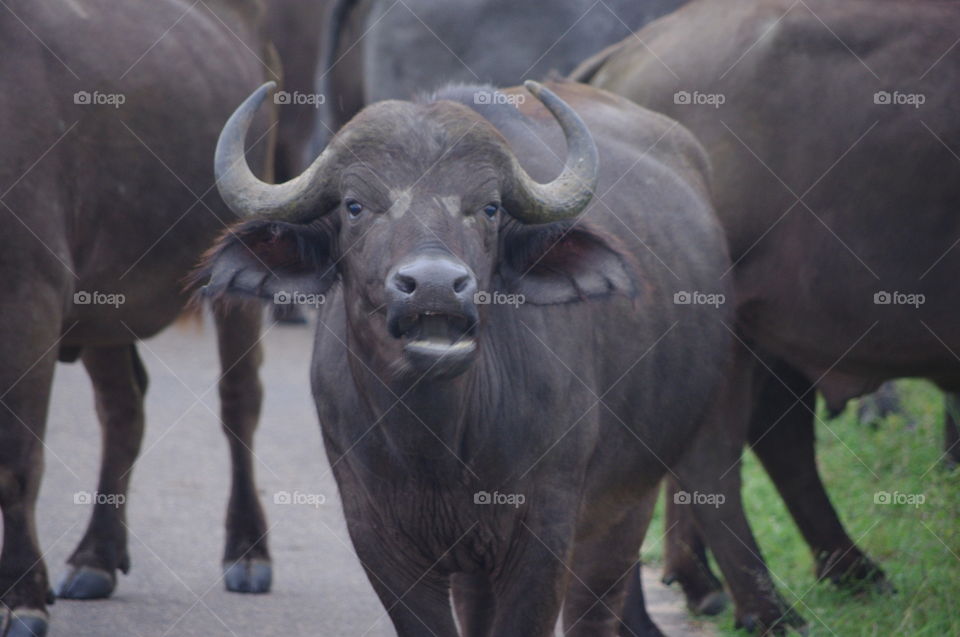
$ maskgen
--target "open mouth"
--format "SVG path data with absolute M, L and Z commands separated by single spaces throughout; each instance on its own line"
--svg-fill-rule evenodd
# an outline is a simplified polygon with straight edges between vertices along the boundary
M 412 314 L 399 318 L 391 330 L 394 336 L 405 340 L 405 350 L 412 348 L 421 349 L 425 351 L 434 351 L 439 354 L 472 351 L 476 346 L 474 335 L 475 323 L 465 316 L 429 311 L 416 314 Z
M 475 335 L 476 321 L 462 315 L 431 311 L 417 312 L 400 317 L 391 324 L 390 331 L 393 336 L 403 340 L 404 358 L 412 369 L 438 377 L 451 377 L 462 373 L 473 359 L 477 348 L 477 343 Z

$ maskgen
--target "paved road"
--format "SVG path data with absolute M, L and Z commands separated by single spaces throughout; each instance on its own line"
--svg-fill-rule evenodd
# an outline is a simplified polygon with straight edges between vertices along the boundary
M 325 458 L 306 376 L 312 329 L 273 326 L 265 335 L 266 359 L 263 371 L 266 399 L 256 444 L 258 481 L 269 521 L 275 579 L 272 594 L 259 596 L 225 593 L 220 574 L 224 511 L 228 486 L 228 448 L 219 428 L 216 380 L 219 371 L 211 325 L 202 327 L 175 327 L 139 347 L 150 376 L 147 404 L 147 429 L 142 454 L 135 469 L 128 507 L 132 571 L 122 577 L 113 599 L 94 602 L 58 601 L 53 608 L 52 637 L 152 637 L 385 636 L 395 634 L 361 569 L 349 542 L 336 489 Z M 38 511 L 40 537 L 54 582 L 63 571 L 63 563 L 84 532 L 90 507 L 73 503 L 75 492 L 95 490 L 99 459 L 99 430 L 94 413 L 90 384 L 80 364 L 58 366 L 48 424 L 46 470 Z M 650 572 L 646 589 L 655 619 L 668 635 L 704 635 L 689 624 L 675 593 L 664 588 Z M 273 494 L 282 490 L 324 495 L 326 502 L 318 506 L 273 503 Z

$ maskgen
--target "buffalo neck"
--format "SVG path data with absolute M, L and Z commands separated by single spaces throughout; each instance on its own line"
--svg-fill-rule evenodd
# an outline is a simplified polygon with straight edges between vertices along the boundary
M 446 379 L 417 376 L 401 381 L 377 377 L 367 363 L 356 358 L 350 361 L 351 376 L 363 409 L 376 424 L 371 434 L 377 436 L 382 444 L 378 446 L 381 453 L 387 453 L 386 460 L 404 465 L 408 469 L 419 467 L 435 478 L 438 471 L 450 476 L 473 475 L 482 456 L 484 467 L 499 472 L 507 468 L 491 465 L 489 456 L 504 458 L 494 451 L 504 445 L 501 436 L 503 415 L 500 411 L 501 376 L 497 373 L 496 344 L 487 339 L 481 339 L 477 358 L 465 372 L 454 378 Z

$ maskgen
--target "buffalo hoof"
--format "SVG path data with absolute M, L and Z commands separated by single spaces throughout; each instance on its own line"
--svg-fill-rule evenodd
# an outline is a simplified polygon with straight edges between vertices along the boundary
M 721 591 L 715 591 L 706 595 L 689 610 L 696 615 L 714 616 L 719 614 L 724 611 L 728 604 L 729 598 L 725 592 Z
M 751 633 L 755 632 L 760 624 L 758 617 L 754 614 L 747 614 L 742 617 L 737 619 L 735 624 L 735 628 L 744 630 Z
M 80 566 L 70 568 L 61 581 L 56 592 L 57 597 L 67 599 L 100 599 L 109 597 L 115 589 L 116 583 L 116 574 L 98 568 L 86 566 Z
M 778 617 L 771 620 L 763 620 L 758 613 L 748 613 L 736 619 L 735 628 L 743 629 L 751 633 L 758 633 L 762 635 L 786 635 L 788 630 L 804 636 L 808 634 L 808 627 L 804 620 L 795 612 L 789 610 Z
M 892 583 L 892 582 L 884 577 L 881 579 L 873 582 L 873 592 L 883 595 L 894 595 L 898 592 L 896 588 Z
M 816 571 L 817 579 L 829 579 L 837 587 L 855 594 L 873 593 L 878 594 L 892 594 L 897 591 L 887 578 L 883 570 L 874 562 L 864 555 L 859 555 L 841 564 L 832 562 L 829 556 L 819 560 Z
M 855 595 L 872 595 L 891 596 L 896 594 L 897 590 L 891 582 L 884 577 L 882 577 L 874 580 L 864 581 L 845 581 L 837 586 L 840 588 L 847 590 Z
M 48 630 L 48 622 L 47 615 L 44 611 L 31 609 L 19 609 L 9 613 L 5 613 L 3 622 L 0 626 L 0 636 L 5 637 L 46 637 Z
M 260 594 L 269 592 L 272 581 L 272 568 L 269 562 L 261 560 L 241 560 L 236 562 L 224 565 L 224 581 L 227 590 L 232 592 Z
M 702 615 L 713 616 L 721 613 L 727 606 L 729 598 L 717 581 L 681 579 L 675 572 L 665 572 L 661 581 L 665 585 L 669 586 L 676 582 L 680 582 L 686 599 L 688 611 L 695 615 Z

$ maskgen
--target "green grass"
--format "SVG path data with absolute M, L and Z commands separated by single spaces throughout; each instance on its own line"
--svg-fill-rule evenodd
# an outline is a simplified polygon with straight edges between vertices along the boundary
M 828 420 L 821 404 L 818 411 L 826 426 L 817 424 L 818 461 L 825 486 L 850 536 L 883 568 L 898 591 L 894 595 L 844 593 L 828 582 L 815 582 L 812 557 L 776 491 L 757 459 L 749 452 L 744 456 L 744 497 L 750 522 L 781 594 L 808 620 L 810 636 L 960 636 L 960 470 L 946 470 L 938 460 L 942 454 L 943 396 L 934 386 L 922 381 L 904 381 L 899 383 L 905 414 L 890 415 L 875 428 L 856 423 L 854 401 L 839 418 Z M 643 551 L 644 560 L 659 564 L 662 554 L 662 506 L 660 502 Z M 879 491 L 924 495 L 925 503 L 916 507 L 904 504 L 875 505 L 874 494 Z M 731 636 L 746 634 L 735 630 L 732 609 L 714 619 L 718 634 Z

